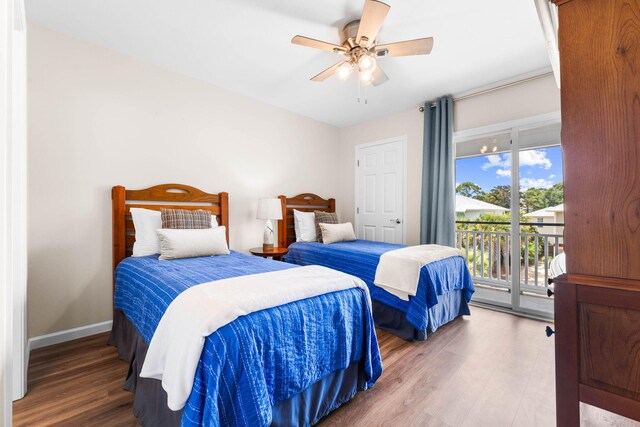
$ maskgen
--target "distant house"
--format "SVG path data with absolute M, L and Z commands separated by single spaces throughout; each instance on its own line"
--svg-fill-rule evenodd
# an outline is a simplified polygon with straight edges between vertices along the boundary
M 501 214 L 507 212 L 508 209 L 496 205 L 472 198 L 460 195 L 456 195 L 456 217 L 464 217 L 469 220 L 477 220 L 482 214 Z
M 546 226 L 542 224 L 549 223 L 564 224 L 564 203 L 556 206 L 544 208 L 530 213 L 524 214 L 525 221 L 541 224 L 537 226 L 539 233 L 550 234 L 563 234 L 564 226 Z

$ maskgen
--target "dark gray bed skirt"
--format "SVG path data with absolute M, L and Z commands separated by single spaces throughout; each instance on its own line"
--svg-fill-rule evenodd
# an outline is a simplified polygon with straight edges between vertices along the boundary
M 171 411 L 167 405 L 167 396 L 159 380 L 139 377 L 148 347 L 133 325 L 121 311 L 115 310 L 112 329 L 108 344 L 116 347 L 120 358 L 129 363 L 129 369 L 123 388 L 134 393 L 134 413 L 142 426 L 180 426 L 183 411 Z M 359 362 L 354 362 L 345 369 L 330 374 L 300 393 L 273 407 L 273 426 L 301 426 L 314 424 L 335 409 L 352 398 L 358 390 L 362 390 L 366 382 L 364 370 Z
M 427 330 L 419 330 L 406 320 L 406 313 L 380 302 L 374 300 L 372 303 L 372 311 L 376 327 L 399 337 L 405 340 L 412 341 L 422 341 L 427 339 Z
M 167 405 L 167 396 L 159 380 L 139 377 L 148 348 L 147 343 L 142 339 L 134 326 L 121 311 L 115 310 L 112 330 L 107 343 L 116 347 L 120 358 L 129 363 L 129 369 L 125 380 L 124 389 L 134 393 L 134 413 L 140 423 L 144 426 L 180 426 L 182 414 L 182 410 L 178 411 L 171 411 Z
M 414 327 L 406 318 L 406 313 L 380 302 L 372 300 L 372 310 L 375 323 L 377 327 L 401 338 L 410 341 L 421 341 L 426 340 L 429 333 L 430 325 L 424 330 L 420 330 Z M 437 314 L 438 317 L 436 322 L 438 326 L 442 326 L 460 316 L 471 314 L 468 305 L 465 299 L 462 295 L 462 291 L 452 291 L 438 298 L 440 304 L 451 309 L 443 310 Z

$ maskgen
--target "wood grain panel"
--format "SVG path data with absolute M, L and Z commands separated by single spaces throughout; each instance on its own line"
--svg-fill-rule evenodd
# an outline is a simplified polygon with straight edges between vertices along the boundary
M 554 286 L 555 290 L 554 313 L 556 333 L 555 337 L 556 353 L 555 361 L 556 369 L 556 397 L 557 401 L 556 408 L 557 425 L 570 427 L 579 425 L 580 416 L 579 407 L 579 392 L 578 388 L 579 372 L 579 364 L 578 343 L 579 331 L 578 316 L 576 304 L 577 296 L 576 284 L 565 281 L 567 276 L 561 276 L 555 280 Z
M 215 215 L 219 215 L 221 210 L 219 205 L 212 206 L 200 205 L 189 205 L 167 204 L 146 204 L 126 203 L 126 213 L 130 215 L 130 208 L 141 208 L 153 210 L 170 209 L 198 210 L 203 210 L 208 211 Z
M 640 125 L 640 2 L 636 0 L 553 0 L 558 5 L 561 76 L 562 140 L 564 168 L 565 210 L 564 241 L 568 275 L 556 281 L 555 308 L 556 317 L 557 417 L 559 426 L 579 426 L 577 399 L 640 420 L 640 301 Z
M 587 385 L 581 384 L 580 387 L 580 397 L 581 401 L 593 406 L 603 406 L 601 402 L 606 402 L 606 406 L 608 410 L 615 413 L 634 420 L 640 420 L 640 403 L 636 400 L 631 399 L 615 394 L 610 393 L 599 388 L 595 388 Z M 592 424 L 597 426 L 602 424 Z
M 126 199 L 132 201 L 159 201 L 182 202 L 191 202 L 212 203 L 216 204 L 220 203 L 220 197 L 216 194 L 210 194 L 191 186 L 182 184 L 163 184 L 140 190 L 127 190 L 126 195 Z
M 125 207 L 126 199 L 126 189 L 122 186 L 116 186 L 112 188 L 112 231 L 113 257 L 113 268 L 114 272 L 119 262 L 126 257 L 126 242 L 125 221 L 127 216 Z
M 560 5 L 559 12 L 560 22 L 559 31 L 561 66 L 562 140 L 564 156 L 565 220 L 564 238 L 568 272 L 599 276 L 640 279 L 640 175 L 640 3 L 636 0 L 573 0 Z
M 581 328 L 580 347 L 580 379 L 581 383 L 635 400 L 640 400 L 640 326 L 640 310 L 585 303 L 581 303 L 579 307 Z M 636 405 L 640 407 L 640 403 L 636 401 Z
M 312 193 L 303 193 L 290 198 L 283 195 L 277 196 L 281 201 L 283 213 L 283 219 L 278 221 L 278 246 L 287 247 L 296 240 L 294 226 L 293 209 L 305 212 L 321 211 L 326 212 L 335 212 L 335 198 L 324 199 L 317 195 Z
M 568 274 L 563 276 L 564 277 L 563 281 L 580 285 L 580 290 L 583 294 L 588 288 L 601 289 L 606 289 L 618 291 L 623 291 L 640 292 L 640 281 L 636 280 L 601 277 L 588 276 L 577 274 Z
M 592 287 L 579 284 L 577 291 L 577 301 L 581 303 L 588 303 L 609 306 L 607 307 L 624 308 L 635 310 L 640 310 L 640 283 L 637 283 L 634 290 L 628 289 L 620 285 L 617 289 L 606 287 Z

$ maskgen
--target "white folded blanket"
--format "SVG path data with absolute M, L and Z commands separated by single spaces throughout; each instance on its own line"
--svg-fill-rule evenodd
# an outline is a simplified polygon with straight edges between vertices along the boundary
M 210 282 L 192 287 L 180 294 L 169 306 L 160 321 L 151 341 L 141 373 L 142 377 L 159 379 L 168 396 L 168 407 L 176 412 L 184 406 L 192 389 L 195 373 L 202 351 L 206 337 L 237 318 L 254 312 L 323 294 L 360 286 L 369 295 L 365 283 L 359 278 L 321 266 L 305 266 L 278 271 L 244 276 Z
M 458 249 L 452 247 L 430 244 L 432 245 L 424 245 L 412 246 L 387 252 L 381 255 L 375 274 L 374 284 L 382 288 L 401 299 L 408 301 L 410 296 L 416 295 L 421 269 L 424 265 L 447 258 L 457 256 L 462 256 L 462 252 Z

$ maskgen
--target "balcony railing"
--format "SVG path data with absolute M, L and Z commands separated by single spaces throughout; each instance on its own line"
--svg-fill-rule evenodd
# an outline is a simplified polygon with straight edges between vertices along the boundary
M 520 284 L 521 292 L 536 294 L 544 294 L 548 288 L 548 278 L 551 277 L 550 270 L 550 264 L 554 257 L 563 251 L 563 234 L 520 232 L 519 237 L 519 256 L 517 260 L 512 260 L 512 240 L 509 222 L 498 222 L 457 221 L 456 244 L 466 258 L 474 283 L 510 291 L 514 268 L 519 268 Z M 564 227 L 562 223 L 521 223 L 520 225 L 539 227 Z M 495 231 L 490 228 L 504 229 L 504 231 Z M 472 225 L 481 224 L 481 227 Z

